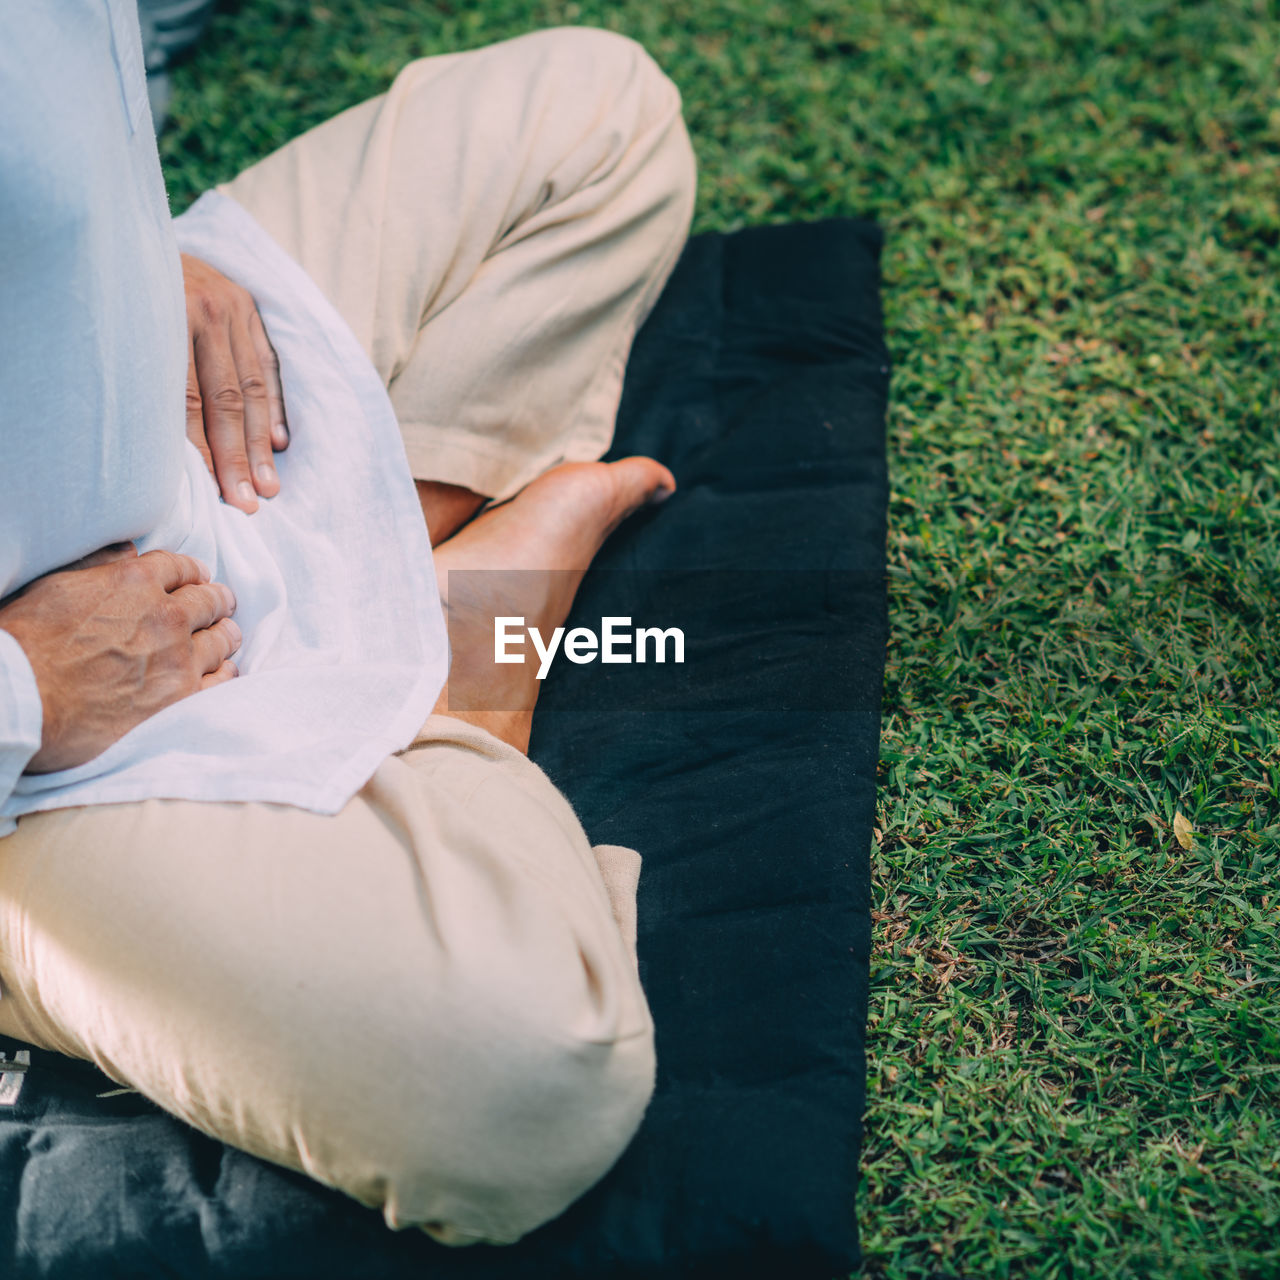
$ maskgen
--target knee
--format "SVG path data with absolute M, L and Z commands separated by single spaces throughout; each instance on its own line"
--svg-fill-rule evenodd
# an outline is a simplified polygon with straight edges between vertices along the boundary
M 531 765 L 513 752 L 481 755 L 477 749 L 441 743 L 380 772 L 377 804 L 404 828 L 413 858 L 388 862 L 365 916 L 348 913 L 351 944 L 308 971 L 307 997 L 291 1004 L 294 1022 L 271 1033 L 287 1039 L 288 1094 L 273 1121 L 297 1148 L 300 1167 L 383 1212 L 390 1226 L 420 1226 L 445 1243 L 510 1243 L 557 1215 L 608 1171 L 637 1130 L 652 1091 L 655 1065 L 652 1023 L 634 963 L 613 916 L 585 835 L 567 803 Z M 333 1042 L 336 1024 L 342 1041 L 326 1054 L 306 1050 Z
M 694 178 L 693 156 L 682 116 L 682 100 L 678 88 L 639 41 L 602 28 L 568 26 L 535 32 L 511 42 L 530 41 L 538 47 L 543 70 L 551 83 L 573 98 L 568 86 L 590 86 L 596 96 L 599 119 L 611 111 L 630 119 L 633 131 L 653 133 L 659 148 L 680 153 L 678 169 L 691 190 Z
M 678 112 L 680 108 L 680 95 L 675 85 L 638 41 L 607 29 L 583 26 L 562 26 L 540 30 L 518 38 L 536 46 L 547 70 L 558 72 L 562 82 L 565 77 L 580 80 L 588 77 L 610 87 L 614 92 L 639 91 L 653 98 L 656 104 Z
M 538 1009 L 485 997 L 469 1010 L 460 1010 L 445 1029 L 438 1025 L 425 1037 L 414 1073 L 433 1081 L 426 1089 L 410 1083 L 398 1125 L 383 1130 L 383 1148 L 373 1154 L 379 1186 L 378 1205 L 392 1227 L 419 1226 L 444 1244 L 511 1243 L 559 1214 L 600 1179 L 618 1159 L 638 1127 L 653 1090 L 654 1055 L 651 1025 L 613 1042 L 584 1041 Z
M 391 1226 L 422 1226 L 443 1243 L 510 1243 L 557 1215 L 599 1180 L 620 1156 L 641 1122 L 653 1088 L 655 1064 L 652 1022 L 635 967 L 605 902 L 548 807 L 507 787 L 493 804 L 495 781 L 476 792 L 466 875 L 436 877 L 435 923 L 442 963 L 433 962 L 429 974 L 400 962 L 359 984 L 377 995 L 343 1018 L 347 1043 L 367 1047 L 369 1081 L 337 1116 L 331 1106 L 317 1120 L 347 1165 L 340 1185 L 382 1212 Z M 538 869 L 547 860 L 558 866 L 554 886 L 544 885 Z M 522 832 L 530 857 L 512 857 Z

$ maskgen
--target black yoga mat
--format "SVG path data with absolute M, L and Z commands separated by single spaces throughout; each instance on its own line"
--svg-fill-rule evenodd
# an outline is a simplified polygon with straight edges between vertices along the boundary
M 414 1231 L 390 1233 L 377 1215 L 335 1193 L 201 1136 L 133 1094 L 119 1094 L 93 1067 L 0 1038 L 0 1274 L 13 1280 L 297 1277 L 301 1280 L 628 1280 L 829 1279 L 857 1265 L 854 1205 L 864 1092 L 863 1052 L 869 957 L 869 856 L 886 625 L 883 562 L 886 491 L 883 428 L 888 376 L 878 296 L 879 232 L 869 224 L 837 220 L 696 236 L 637 341 L 628 368 L 614 456 L 648 451 L 670 464 L 681 486 L 669 503 L 636 516 L 610 541 L 579 596 L 570 625 L 613 615 L 684 631 L 685 664 L 555 665 L 542 697 L 531 753 L 572 799 L 593 841 L 631 845 L 645 858 L 639 898 L 639 953 L 658 1035 L 658 1089 L 638 1135 L 611 1174 L 564 1215 L 511 1248 L 446 1249 Z M 28 1069 L 2 1073 L 21 1050 Z

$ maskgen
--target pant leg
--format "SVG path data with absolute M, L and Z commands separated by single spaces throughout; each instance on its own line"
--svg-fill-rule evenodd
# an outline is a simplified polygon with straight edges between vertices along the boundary
M 345 317 L 389 387 L 415 477 L 459 484 L 491 497 L 507 497 L 557 461 L 598 459 L 611 441 L 625 364 L 635 331 L 656 300 L 687 237 L 694 199 L 694 163 L 675 88 L 637 43 L 603 30 L 559 27 L 476 50 L 420 60 L 404 68 L 387 94 L 357 106 L 286 145 L 224 186 L 306 270 Z
M 446 1243 L 510 1242 L 557 1214 L 606 1172 L 635 1132 L 653 1085 L 653 1024 L 586 838 L 570 807 L 535 765 L 493 737 L 458 721 L 434 716 L 413 748 L 385 763 L 339 816 L 326 817 L 283 806 L 154 801 L 49 812 L 26 817 L 0 845 L 0 1033 L 86 1059 L 208 1134 L 312 1176 L 382 1210 L 392 1226 L 422 1225 Z

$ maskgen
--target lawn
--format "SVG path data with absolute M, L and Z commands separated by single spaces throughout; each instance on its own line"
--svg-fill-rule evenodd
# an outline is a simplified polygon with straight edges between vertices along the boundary
M 1280 1277 L 1280 715 L 1276 672 L 1280 647 L 1280 6 L 1270 0 L 820 3 L 815 0 L 546 0 L 390 4 L 363 0 L 243 0 L 226 8 L 176 81 L 172 123 L 161 144 L 175 207 L 304 128 L 384 87 L 403 61 L 569 21 L 610 27 L 641 39 L 680 86 L 702 171 L 695 231 L 857 213 L 885 226 L 885 303 L 895 371 L 890 422 L 891 631 L 876 841 L 868 1128 L 859 1205 L 868 1277 Z

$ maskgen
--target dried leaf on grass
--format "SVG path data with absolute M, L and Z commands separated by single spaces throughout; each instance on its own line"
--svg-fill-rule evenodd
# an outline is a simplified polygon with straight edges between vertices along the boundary
M 1190 851 L 1194 845 L 1194 830 L 1184 815 L 1180 811 L 1175 813 L 1173 821 L 1173 830 L 1176 840 L 1184 850 Z

